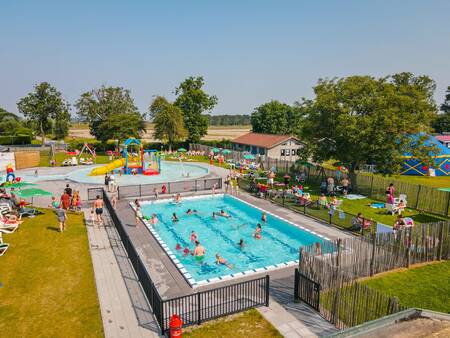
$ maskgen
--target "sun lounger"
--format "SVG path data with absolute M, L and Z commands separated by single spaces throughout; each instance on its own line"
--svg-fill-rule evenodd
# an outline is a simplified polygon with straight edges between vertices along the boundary
M 9 244 L 3 242 L 2 234 L 0 231 L 0 256 L 2 256 L 6 251 L 9 247 Z
M 19 225 L 20 224 L 6 224 L 0 221 L 0 233 L 5 233 L 9 234 L 14 232 L 18 229 Z

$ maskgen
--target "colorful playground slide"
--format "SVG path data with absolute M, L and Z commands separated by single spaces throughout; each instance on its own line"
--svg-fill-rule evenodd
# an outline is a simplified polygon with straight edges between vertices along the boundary
M 125 158 L 121 158 L 121 159 L 114 160 L 114 161 L 106 165 L 99 167 L 95 168 L 91 171 L 89 175 L 91 176 L 104 175 L 109 172 L 113 171 L 115 169 L 122 167 L 126 164 L 126 162 Z

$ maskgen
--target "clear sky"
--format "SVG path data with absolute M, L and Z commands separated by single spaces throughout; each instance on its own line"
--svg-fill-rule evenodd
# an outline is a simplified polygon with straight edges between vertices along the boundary
M 355 74 L 381 76 L 403 71 L 430 75 L 437 83 L 436 101 L 441 104 L 446 87 L 450 84 L 450 1 L 446 0 L 326 1 L 202 0 L 162 1 L 64 0 L 0 0 L 0 106 L 17 113 L 17 101 L 28 93 L 36 83 L 47 81 L 58 88 L 69 102 L 73 103 L 81 93 L 104 84 L 125 87 L 131 90 L 140 111 L 146 111 L 153 95 L 165 95 L 172 100 L 174 88 L 185 78 L 191 75 L 201 75 L 205 77 L 207 91 L 218 96 L 219 102 L 213 113 L 238 114 L 250 113 L 255 107 L 274 98 L 290 104 L 302 97 L 312 97 L 312 87 L 319 78 L 351 75 Z

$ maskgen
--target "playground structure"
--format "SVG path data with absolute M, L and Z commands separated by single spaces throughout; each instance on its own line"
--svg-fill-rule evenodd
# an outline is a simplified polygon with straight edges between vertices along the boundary
M 3 179 L 3 177 L 0 177 L 0 184 L 8 185 L 12 185 L 12 184 L 21 182 L 21 177 L 16 177 L 12 164 L 8 164 L 6 167 L 6 175 Z
M 145 175 L 159 175 L 161 169 L 160 156 L 158 155 L 156 150 L 144 150 L 142 143 L 139 140 L 132 138 L 126 140 L 122 146 L 122 158 L 113 161 L 106 165 L 99 167 L 93 169 L 90 174 L 91 176 L 100 175 L 104 175 L 110 172 L 120 172 L 121 174 L 132 175 L 142 174 Z

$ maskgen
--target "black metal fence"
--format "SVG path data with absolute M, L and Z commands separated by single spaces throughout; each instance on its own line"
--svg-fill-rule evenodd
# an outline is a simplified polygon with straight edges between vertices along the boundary
M 222 188 L 222 177 L 217 177 L 215 178 L 210 178 L 173 182 L 159 183 L 142 185 L 120 186 L 117 189 L 119 199 L 124 198 L 148 196 L 152 196 L 156 192 L 159 194 L 163 193 L 170 194 L 186 192 L 191 192 L 212 190 L 213 188 L 218 189 Z
M 98 187 L 94 188 L 88 188 L 87 191 L 88 197 L 88 201 L 95 200 L 99 195 L 102 199 L 103 197 L 103 193 L 104 191 L 102 187 Z
M 320 284 L 309 278 L 305 275 L 300 272 L 298 268 L 295 269 L 294 290 L 294 301 L 303 301 L 317 311 L 319 311 L 320 297 Z
M 103 194 L 105 206 L 111 216 L 114 225 L 118 232 L 133 267 L 136 273 L 163 335 L 169 330 L 169 322 L 172 315 L 177 314 L 181 317 L 184 326 L 199 324 L 205 321 L 243 311 L 252 308 L 260 306 L 269 306 L 269 275 L 254 279 L 188 295 L 170 299 L 163 299 L 159 294 L 140 257 L 132 243 L 121 221 L 118 217 L 106 193 Z

